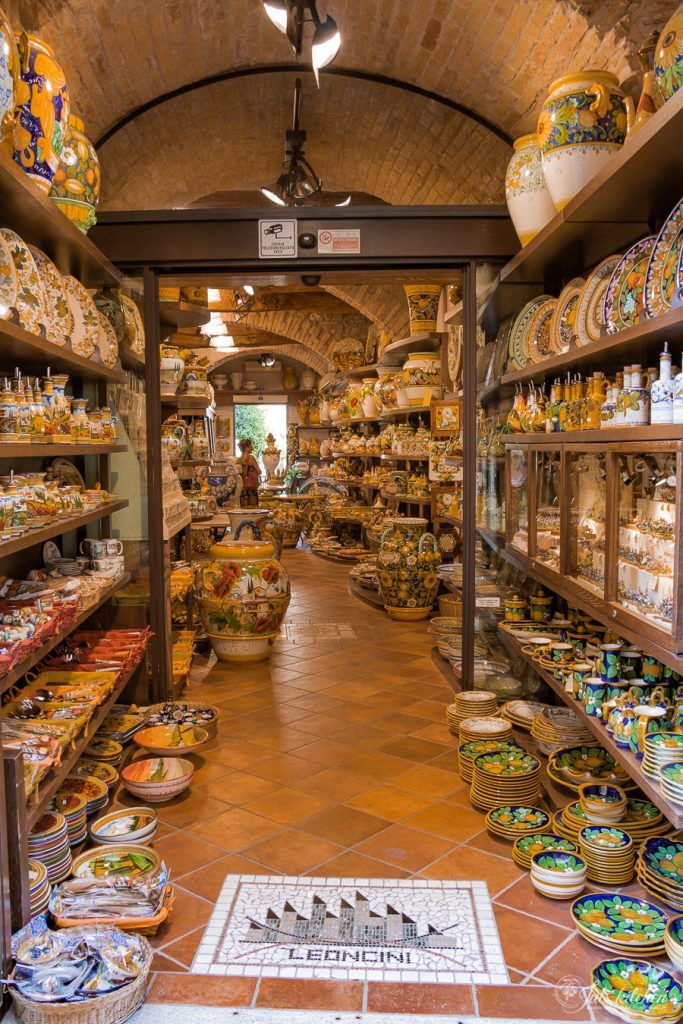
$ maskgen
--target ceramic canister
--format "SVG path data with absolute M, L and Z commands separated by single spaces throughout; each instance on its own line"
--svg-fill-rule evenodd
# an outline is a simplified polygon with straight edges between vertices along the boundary
M 624 143 L 627 129 L 627 114 L 624 96 L 616 76 L 603 70 L 582 70 L 565 76 L 552 83 L 539 117 L 536 134 L 541 151 L 543 172 L 549 191 L 558 212 L 566 205 Z
M 505 180 L 506 199 L 510 215 L 522 246 L 527 245 L 556 214 L 555 206 L 546 184 L 543 174 L 540 148 L 535 133 L 518 138 L 514 143 L 514 153 L 508 165 Z
M 410 330 L 411 335 L 433 332 L 437 330 L 437 316 L 442 286 L 437 284 L 424 285 L 417 284 L 404 286 L 409 308 Z
M 511 598 L 504 600 L 505 614 L 505 620 L 509 622 L 515 622 L 524 621 L 526 610 L 526 602 L 516 594 Z
M 622 645 L 617 643 L 604 643 L 599 645 L 599 651 L 596 664 L 597 672 L 601 679 L 606 681 L 621 679 L 620 653 Z

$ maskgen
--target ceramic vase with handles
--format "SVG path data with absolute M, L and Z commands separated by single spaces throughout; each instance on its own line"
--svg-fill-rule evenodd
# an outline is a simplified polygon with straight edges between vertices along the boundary
M 160 394 L 167 397 L 175 395 L 184 373 L 185 363 L 180 354 L 180 350 L 172 346 L 161 344 L 160 349 Z
M 411 335 L 434 332 L 437 328 L 437 318 L 442 286 L 437 284 L 417 285 L 403 285 L 407 297 L 409 310 L 410 330 Z
M 392 619 L 407 621 L 421 620 L 428 617 L 437 594 L 439 582 L 436 570 L 441 560 L 436 539 L 433 535 L 425 532 L 428 520 L 420 518 L 387 519 L 388 528 L 383 532 L 377 562 L 379 588 L 386 610 Z
M 380 399 L 376 393 L 376 381 L 372 378 L 364 378 L 361 383 L 361 392 L 363 416 L 367 418 L 372 418 L 377 417 L 380 413 L 382 408 Z
M 657 42 L 654 59 L 654 73 L 660 92 L 665 100 L 670 99 L 683 84 L 683 3 L 676 10 L 665 26 Z
M 96 211 L 100 194 L 100 168 L 99 161 L 95 148 L 85 135 L 85 127 L 83 121 L 72 112 L 69 118 L 59 163 L 50 189 L 49 196 L 66 216 L 85 234 L 96 223 Z
M 21 61 L 21 70 L 17 93 L 17 117 L 13 132 L 14 160 L 44 193 L 49 193 L 59 163 L 67 128 L 70 109 L 70 101 L 64 73 L 51 49 L 46 43 L 32 35 L 22 33 L 16 37 Z
M 553 82 L 539 117 L 536 134 L 541 151 L 544 177 L 556 208 L 559 212 L 603 166 L 625 142 L 628 118 L 624 94 L 615 75 L 601 70 L 585 70 L 569 74 Z
M 639 705 L 634 710 L 636 717 L 636 723 L 630 734 L 629 747 L 639 760 L 643 758 L 645 750 L 645 737 L 651 733 L 667 731 L 668 727 L 667 714 L 667 709 L 660 707 L 655 707 L 644 705 Z
M 236 531 L 234 540 L 217 544 L 211 548 L 210 559 L 201 563 L 195 579 L 195 592 L 203 625 L 218 661 L 245 663 L 263 660 L 268 657 L 270 642 L 276 638 L 290 602 L 290 582 L 284 566 L 275 558 L 272 544 L 259 538 L 259 527 L 252 526 L 254 540 L 240 540 L 247 524 L 243 522 Z
M 265 507 L 242 509 L 228 509 L 228 516 L 233 540 L 242 526 L 244 528 L 240 534 L 244 541 L 248 541 L 260 539 L 266 541 L 272 545 L 274 550 L 274 556 L 277 560 L 281 557 L 283 545 L 283 530 L 271 510 Z
M 512 221 L 522 246 L 527 245 L 556 214 L 555 206 L 546 184 L 542 168 L 541 153 L 535 133 L 518 138 L 514 143 L 514 153 L 508 165 L 505 180 L 505 188 L 506 200 Z

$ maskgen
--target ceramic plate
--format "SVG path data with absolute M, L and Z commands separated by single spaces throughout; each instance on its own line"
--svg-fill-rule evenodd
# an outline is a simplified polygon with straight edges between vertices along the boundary
M 475 767 L 487 775 L 496 778 L 523 778 L 537 772 L 540 767 L 540 762 L 533 755 L 525 754 L 519 754 L 514 751 L 500 751 L 480 756 L 475 759 Z
M 157 812 L 151 808 L 141 806 L 132 808 L 124 808 L 108 813 L 91 824 L 90 833 L 94 840 L 118 841 L 126 837 L 130 840 L 154 831 L 157 823 Z
M 597 938 L 603 938 L 616 943 L 622 942 L 631 946 L 647 945 L 663 942 L 668 917 L 660 908 L 644 900 L 614 893 L 596 893 L 576 899 L 570 909 L 572 917 L 577 927 Z
M 3 237 L 0 234 L 0 319 L 9 319 L 17 305 L 18 285 L 17 274 L 9 248 Z
M 57 477 L 63 484 L 70 485 L 76 485 L 85 488 L 85 482 L 79 470 L 71 461 L 61 457 L 53 460 L 50 468 L 53 475 Z
M 462 362 L 463 347 L 462 340 L 462 327 L 453 325 L 450 325 L 448 331 L 447 355 L 448 363 L 448 373 L 453 389 L 456 390 L 455 386 L 459 378 Z
M 673 208 L 662 228 L 654 246 L 647 270 L 645 286 L 645 309 L 648 317 L 655 317 L 664 313 L 673 305 L 679 302 L 677 293 L 679 264 L 683 247 L 683 198 Z
M 643 866 L 661 880 L 676 887 L 683 886 L 683 843 L 673 841 L 666 838 L 653 838 L 648 840 L 641 849 L 640 856 Z
M 18 235 L 9 228 L 0 228 L 0 235 L 5 242 L 15 268 L 18 284 L 16 308 L 21 327 L 34 334 L 46 334 L 45 322 L 46 318 L 44 293 L 37 267 L 29 249 Z
M 97 314 L 99 326 L 98 347 L 101 360 L 105 366 L 112 368 L 116 365 L 118 358 L 118 342 L 115 331 L 111 323 L 101 311 L 97 310 Z
M 535 313 L 551 296 L 541 295 L 529 301 L 515 319 L 511 330 L 508 345 L 508 349 L 512 362 L 517 369 L 523 369 L 529 360 L 528 339 L 528 330 Z
M 493 373 L 494 379 L 498 379 L 502 376 L 508 353 L 508 345 L 510 333 L 513 325 L 513 318 L 510 318 L 500 326 L 496 340 L 496 348 L 493 366 Z
M 626 959 L 611 959 L 600 962 L 591 972 L 591 989 L 600 1002 L 622 1017 L 625 1012 L 630 1015 L 625 1019 L 646 1021 L 678 1020 L 683 1009 L 683 992 L 678 982 L 667 971 L 646 961 L 637 961 Z M 662 1013 L 666 1005 L 669 1013 Z
M 88 359 L 95 351 L 99 337 L 100 327 L 97 310 L 87 290 L 73 277 L 66 275 L 63 280 L 69 306 L 74 322 L 71 338 L 71 348 L 77 354 Z
M 47 340 L 60 347 L 70 343 L 71 335 L 73 328 L 73 318 L 64 287 L 62 277 L 56 267 L 42 251 L 34 247 L 29 247 L 36 265 L 41 281 L 46 303 L 46 322 Z
M 98 878 L 144 876 L 155 870 L 160 862 L 160 855 L 147 846 L 117 845 L 112 848 L 108 846 L 94 848 L 76 857 L 73 862 L 73 875 L 78 878 Z
M 71 775 L 91 777 L 98 779 L 106 783 L 109 788 L 115 785 L 118 781 L 118 773 L 115 768 L 105 763 L 95 761 L 81 760 L 72 768 Z
M 645 281 L 649 262 L 657 237 L 653 235 L 639 240 L 627 251 L 615 269 L 610 279 L 604 301 L 604 316 L 607 333 L 614 333 L 632 326 L 646 319 L 645 306 Z
M 558 354 L 566 353 L 571 347 L 575 347 L 578 343 L 576 332 L 576 318 L 579 300 L 586 280 L 581 277 L 574 277 L 563 289 L 557 301 L 550 327 L 550 340 L 553 353 Z
M 538 363 L 552 355 L 552 346 L 550 332 L 553 316 L 558 300 L 549 297 L 538 307 L 530 323 L 528 330 L 528 347 L 531 363 Z
M 540 829 L 546 829 L 550 823 L 550 817 L 541 808 L 515 805 L 508 805 L 496 808 L 487 815 L 487 826 L 490 822 L 499 832 L 507 832 L 519 834 L 523 832 L 536 832 Z
M 132 298 L 122 293 L 120 296 L 121 303 L 123 307 L 127 332 L 131 349 L 136 354 L 142 357 L 145 351 L 145 339 L 143 321 L 138 307 Z
M 605 328 L 604 301 L 610 279 L 621 259 L 621 255 L 614 255 L 601 262 L 587 278 L 579 299 L 576 317 L 576 324 L 577 344 L 581 347 L 599 340 Z

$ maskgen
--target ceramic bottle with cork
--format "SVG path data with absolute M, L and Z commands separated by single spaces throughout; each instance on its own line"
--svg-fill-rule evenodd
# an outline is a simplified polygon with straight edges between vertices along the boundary
M 587 383 L 587 393 L 583 403 L 582 424 L 583 429 L 601 429 L 602 408 L 606 399 L 606 382 L 602 371 L 596 371 Z
M 628 389 L 625 384 L 623 392 L 623 423 L 628 426 L 645 425 L 649 423 L 650 409 L 649 382 L 649 374 L 643 372 L 640 364 L 633 364 L 630 369 L 631 371 Z
M 665 342 L 663 351 L 660 356 L 659 371 L 658 379 L 651 384 L 650 397 L 650 423 L 657 424 L 674 423 L 674 382 L 672 378 L 672 358 L 668 346 L 668 342 Z

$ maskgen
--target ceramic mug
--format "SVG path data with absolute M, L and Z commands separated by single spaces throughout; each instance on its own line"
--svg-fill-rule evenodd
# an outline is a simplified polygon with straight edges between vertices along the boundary
M 93 569 L 97 572 L 111 573 L 112 575 L 116 575 L 122 573 L 124 569 L 124 561 L 123 557 L 114 557 L 110 558 L 93 559 L 92 564 Z
M 663 677 L 663 664 L 650 655 L 643 655 L 642 662 L 642 678 L 646 684 L 655 684 L 660 682 Z
M 571 644 L 566 642 L 553 642 L 549 645 L 548 652 L 549 659 L 556 665 L 566 665 L 571 659 L 573 652 L 573 648 Z
M 565 691 L 571 695 L 577 700 L 583 702 L 583 686 L 584 680 L 592 675 L 593 669 L 592 665 L 587 662 L 582 662 L 576 661 L 569 666 L 570 670 L 566 678 Z
M 618 643 L 604 643 L 599 645 L 599 651 L 596 663 L 597 673 L 604 682 L 613 681 L 621 678 L 620 663 L 620 653 L 622 645 Z
M 121 540 L 117 539 L 103 539 L 99 540 L 91 539 L 84 539 L 81 543 L 79 549 L 81 553 L 95 559 L 118 556 L 123 555 L 123 545 Z
M 606 683 L 602 678 L 588 676 L 583 681 L 583 703 L 587 716 L 601 718 L 603 702 L 606 700 Z

